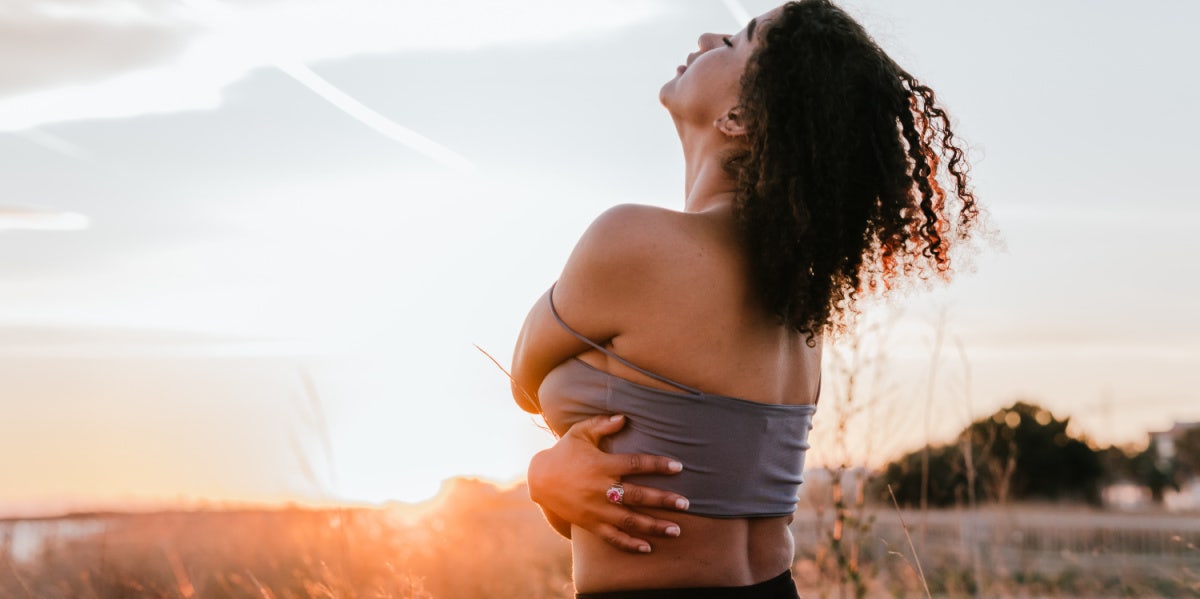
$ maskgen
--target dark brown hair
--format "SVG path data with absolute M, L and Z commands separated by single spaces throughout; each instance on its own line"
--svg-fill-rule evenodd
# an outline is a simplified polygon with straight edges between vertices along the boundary
M 789 2 L 769 25 L 741 80 L 740 117 L 747 129 L 747 149 L 730 158 L 729 167 L 738 179 L 735 210 L 751 253 L 755 282 L 769 309 L 788 325 L 809 335 L 809 344 L 824 329 L 843 326 L 862 295 L 885 291 L 910 278 L 949 277 L 951 245 L 969 241 L 980 212 L 968 183 L 968 167 L 945 110 L 935 102 L 935 93 L 891 60 L 856 21 L 828 0 Z M 943 175 L 954 185 L 951 195 L 938 180 Z

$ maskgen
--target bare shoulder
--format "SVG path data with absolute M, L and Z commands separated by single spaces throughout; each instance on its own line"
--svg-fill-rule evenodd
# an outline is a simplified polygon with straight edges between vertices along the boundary
M 705 237 L 703 220 L 694 215 L 653 206 L 622 204 L 609 209 L 597 217 L 581 238 L 567 262 L 556 289 L 555 302 L 560 298 L 558 289 L 562 290 L 563 303 L 576 319 L 582 320 L 594 316 L 603 321 L 620 323 L 643 310 L 648 299 L 665 297 L 669 289 L 677 289 L 682 282 L 694 277 L 696 257 L 704 253 Z
M 680 267 L 680 260 L 714 244 L 711 226 L 700 216 L 653 206 L 633 204 L 621 204 L 608 209 L 595 220 L 580 240 L 575 252 L 597 259 L 608 261 L 623 270 L 632 267 L 643 269 L 659 266 Z
M 634 204 L 621 204 L 608 209 L 596 218 L 581 239 L 581 244 L 594 245 L 606 250 L 619 252 L 626 248 L 630 251 L 636 252 L 648 246 L 652 247 L 670 241 L 670 237 L 681 224 L 684 214 L 660 207 Z
M 612 305 L 619 305 L 643 292 L 647 283 L 658 278 L 668 263 L 666 256 L 671 250 L 674 225 L 672 211 L 652 206 L 622 204 L 609 209 L 597 217 L 581 237 L 568 260 L 559 281 L 559 287 L 577 291 L 579 296 L 589 298 L 589 309 L 596 310 L 600 301 Z

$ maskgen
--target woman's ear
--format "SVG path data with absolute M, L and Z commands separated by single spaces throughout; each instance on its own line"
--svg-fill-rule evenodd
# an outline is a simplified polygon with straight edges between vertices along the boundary
M 746 135 L 746 129 L 740 119 L 740 112 L 736 108 L 731 110 L 721 117 L 714 121 L 714 126 L 724 134 L 729 137 L 738 137 Z

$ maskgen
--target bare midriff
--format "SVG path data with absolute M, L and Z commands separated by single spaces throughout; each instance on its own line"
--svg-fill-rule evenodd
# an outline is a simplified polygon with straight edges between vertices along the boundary
M 637 589 L 751 585 L 771 579 L 790 568 L 794 554 L 794 541 L 788 526 L 790 517 L 719 519 L 663 510 L 638 508 L 643 512 L 654 517 L 678 523 L 682 532 L 678 538 L 649 538 L 653 551 L 647 554 L 629 553 L 616 549 L 605 541 L 577 527 L 572 529 L 573 566 L 575 587 L 578 592 L 594 592 Z

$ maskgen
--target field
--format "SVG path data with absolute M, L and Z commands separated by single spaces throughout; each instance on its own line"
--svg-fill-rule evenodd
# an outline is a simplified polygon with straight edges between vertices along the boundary
M 448 486 L 436 504 L 425 509 L 241 510 L 139 514 L 96 514 L 44 520 L 0 522 L 0 598 L 206 597 L 301 598 L 317 597 L 434 599 L 449 598 L 570 598 L 569 546 L 547 528 L 521 488 L 499 489 L 487 483 L 459 479 Z M 885 506 L 869 508 L 858 517 L 837 519 L 832 510 L 804 505 L 794 524 L 799 550 L 793 572 L 804 597 L 921 597 L 929 595 L 949 597 L 1200 597 L 1200 516 L 1156 513 L 1111 513 L 1071 507 L 1010 507 L 968 511 L 897 512 Z

